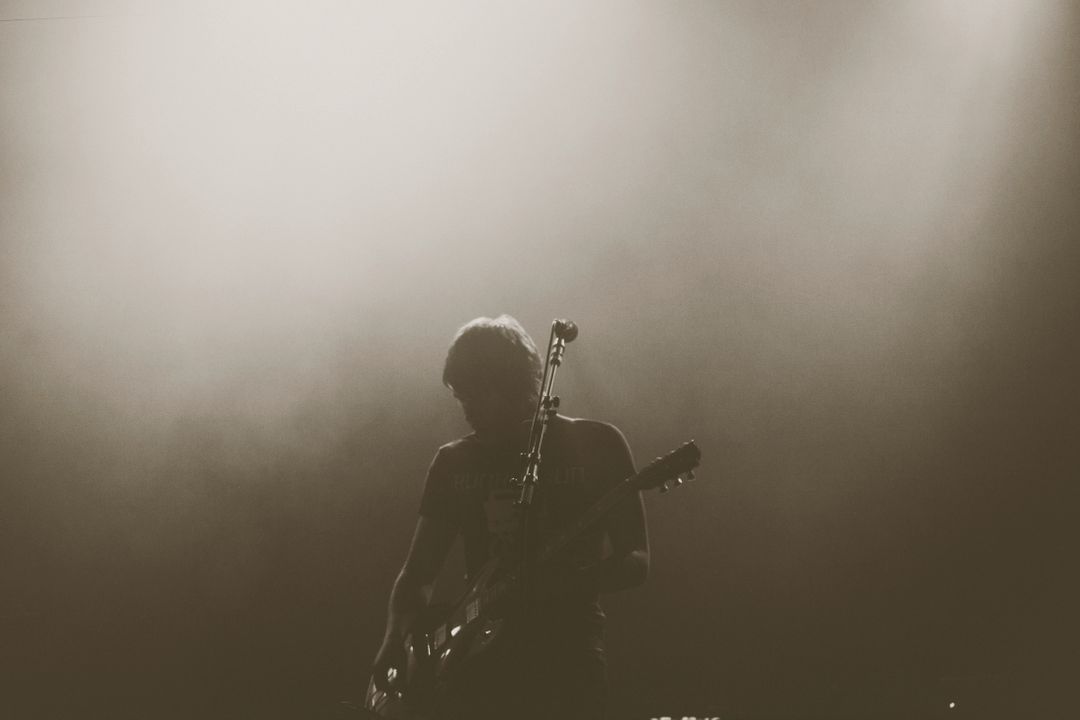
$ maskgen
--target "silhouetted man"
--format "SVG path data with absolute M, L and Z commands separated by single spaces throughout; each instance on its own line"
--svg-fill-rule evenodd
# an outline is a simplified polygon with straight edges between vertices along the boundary
M 518 474 L 542 378 L 542 360 L 531 338 L 514 318 L 504 315 L 497 318 L 477 318 L 459 329 L 447 353 L 443 376 L 474 432 L 440 448 L 429 468 L 412 544 L 391 593 L 387 630 L 372 671 L 377 683 L 384 683 L 388 667 L 401 667 L 403 638 L 430 597 L 431 587 L 457 535 L 463 536 L 467 572 L 472 578 L 490 557 L 513 552 L 521 536 L 520 512 L 514 503 L 520 493 L 510 480 Z M 596 529 L 582 538 L 557 563 L 536 573 L 529 612 L 508 608 L 497 641 L 452 682 L 440 699 L 437 717 L 459 720 L 489 718 L 593 719 L 603 717 L 606 699 L 602 612 L 597 595 L 642 584 L 648 572 L 649 554 L 643 505 L 639 495 L 617 506 Z M 630 452 L 622 433 L 610 424 L 555 415 L 544 440 L 540 477 L 530 521 L 537 543 L 578 517 L 616 483 L 635 473 Z

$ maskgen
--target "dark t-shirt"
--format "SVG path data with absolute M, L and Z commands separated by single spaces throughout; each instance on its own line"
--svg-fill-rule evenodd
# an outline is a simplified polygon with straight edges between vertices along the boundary
M 475 433 L 440 447 L 429 469 L 420 508 L 420 515 L 453 523 L 463 536 L 467 572 L 472 576 L 489 560 L 517 544 L 520 537 L 520 514 L 514 503 L 520 491 L 510 483 L 520 470 L 522 445 L 483 443 Z M 633 460 L 623 434 L 611 424 L 556 415 L 545 436 L 539 481 L 533 508 L 534 549 L 538 549 L 553 532 L 576 519 L 618 482 L 634 474 Z M 546 608 L 550 617 L 583 630 L 601 628 L 603 617 L 595 594 L 585 597 L 569 597 Z M 598 561 L 604 554 L 604 529 L 602 524 L 567 551 L 567 560 Z

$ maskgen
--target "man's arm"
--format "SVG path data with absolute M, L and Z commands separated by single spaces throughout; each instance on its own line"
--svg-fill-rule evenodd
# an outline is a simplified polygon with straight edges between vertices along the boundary
M 628 499 L 611 510 L 607 529 L 612 548 L 612 554 L 600 562 L 595 569 L 595 580 L 598 590 L 603 593 L 614 592 L 643 584 L 648 576 L 650 557 L 644 506 L 640 491 L 632 498 Z
M 426 605 L 430 598 L 433 584 L 457 534 L 457 527 L 446 520 L 421 516 L 418 520 L 405 562 L 393 586 L 390 596 L 387 626 L 382 645 L 374 661 L 373 674 L 377 685 L 385 690 L 386 672 L 389 667 L 400 667 L 403 656 L 403 640 L 419 613 Z
M 606 529 L 613 553 L 601 561 L 581 569 L 583 581 L 602 593 L 616 592 L 643 584 L 647 578 L 650 561 L 648 538 L 644 504 L 639 490 L 633 497 L 627 499 L 609 511 L 606 521 Z M 634 465 L 628 444 L 621 432 L 613 426 L 606 426 L 610 434 L 604 439 L 618 482 L 634 474 Z

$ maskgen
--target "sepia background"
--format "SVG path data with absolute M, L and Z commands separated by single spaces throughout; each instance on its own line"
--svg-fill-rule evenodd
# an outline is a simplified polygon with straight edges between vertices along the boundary
M 555 316 L 579 323 L 557 386 L 566 413 L 612 421 L 625 431 L 640 465 L 693 436 L 705 454 L 697 483 L 647 500 L 653 569 L 645 587 L 607 599 L 612 718 L 1067 717 L 1076 706 L 1079 423 L 1080 207 L 1080 11 L 1067 0 L 377 3 L 367 2 L 123 2 L 0 0 L 0 715 L 15 718 L 316 718 L 343 699 L 358 699 L 383 629 L 387 596 L 412 532 L 424 473 L 437 446 L 467 431 L 439 373 L 455 328 L 477 315 L 515 314 L 541 343 Z

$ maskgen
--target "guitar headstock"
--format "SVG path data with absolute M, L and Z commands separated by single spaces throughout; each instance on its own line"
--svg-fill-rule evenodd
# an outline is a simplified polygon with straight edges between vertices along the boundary
M 634 483 L 640 491 L 659 487 L 661 492 L 665 492 L 681 484 L 685 481 L 694 479 L 693 469 L 699 465 L 701 453 L 694 441 L 690 440 L 664 456 L 657 458 L 633 478 Z

